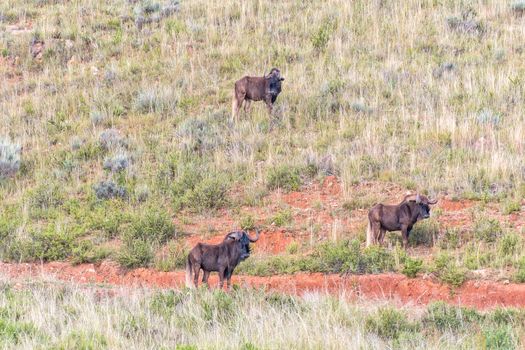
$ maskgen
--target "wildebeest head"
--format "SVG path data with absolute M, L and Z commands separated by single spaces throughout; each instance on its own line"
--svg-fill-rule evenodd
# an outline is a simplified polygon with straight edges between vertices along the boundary
M 256 237 L 254 238 L 249 237 L 246 231 L 237 231 L 231 232 L 227 234 L 224 240 L 232 239 L 238 242 L 242 252 L 241 256 L 241 260 L 244 260 L 250 256 L 251 249 L 249 243 L 251 242 L 255 242 L 259 239 L 260 233 L 258 229 L 256 229 Z
M 280 81 L 284 81 L 285 79 L 281 74 L 280 70 L 276 68 L 272 68 L 272 69 L 268 75 L 265 75 L 265 78 L 269 80 L 273 80 L 277 82 Z
M 417 205 L 418 215 L 417 220 L 429 218 L 430 216 L 430 205 L 436 204 L 437 203 L 437 199 L 433 200 L 429 200 L 427 196 L 421 195 L 418 192 L 416 195 L 412 194 L 405 197 L 404 201 L 411 202 L 415 202 Z

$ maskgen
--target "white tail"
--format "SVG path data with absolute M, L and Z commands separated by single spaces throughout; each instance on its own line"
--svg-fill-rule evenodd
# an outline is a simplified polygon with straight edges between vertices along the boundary
M 192 281 L 192 275 L 191 277 L 192 271 L 192 265 L 190 260 L 188 256 L 188 258 L 186 263 L 185 278 L 185 284 L 187 288 L 191 288 L 195 287 Z
M 372 229 L 370 219 L 368 221 L 366 236 L 366 247 L 372 245 L 373 241 L 373 234 L 374 234 Z

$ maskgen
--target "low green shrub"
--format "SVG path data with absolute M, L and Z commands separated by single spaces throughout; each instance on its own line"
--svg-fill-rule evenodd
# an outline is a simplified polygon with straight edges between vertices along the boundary
M 297 253 L 299 249 L 299 243 L 295 241 L 293 241 L 286 246 L 286 251 L 287 253 L 292 255 Z
M 517 263 L 517 270 L 515 274 L 515 280 L 520 283 L 524 283 L 525 281 L 525 256 L 521 256 Z
M 281 189 L 287 191 L 295 191 L 299 189 L 302 183 L 299 170 L 297 168 L 285 165 L 281 165 L 268 171 L 267 180 L 267 186 L 269 190 Z
M 51 209 L 57 208 L 63 203 L 64 199 L 64 195 L 60 186 L 56 184 L 50 183 L 45 184 L 41 185 L 36 188 L 29 191 L 28 195 L 28 199 L 29 205 L 31 209 L 32 215 L 38 217 L 42 216 L 44 211 Z
M 140 239 L 126 239 L 124 243 L 117 256 L 117 261 L 123 266 L 127 268 L 148 267 L 153 260 L 154 256 L 154 252 L 152 244 L 148 241 Z
M 0 343 L 7 348 L 9 348 L 8 344 L 19 344 L 22 339 L 26 337 L 33 336 L 37 333 L 36 327 L 31 323 L 24 322 L 12 320 L 8 319 L 9 318 L 0 317 Z
M 420 259 L 414 259 L 407 256 L 404 260 L 403 268 L 402 269 L 402 273 L 408 277 L 412 278 L 416 277 L 417 273 L 421 271 L 422 269 L 423 261 Z
M 176 233 L 175 227 L 169 214 L 165 210 L 155 207 L 149 207 L 144 209 L 141 213 L 132 219 L 131 224 L 127 232 L 123 235 L 129 239 L 137 239 L 156 244 L 164 244 L 168 239 L 173 238 Z
M 496 219 L 484 218 L 479 218 L 474 225 L 474 234 L 477 239 L 484 241 L 488 243 L 493 243 L 502 235 L 503 231 L 499 223 Z
M 293 221 L 293 217 L 291 209 L 282 209 L 271 218 L 271 224 L 273 224 L 277 226 L 277 227 L 281 227 L 290 225 Z
M 229 203 L 228 193 L 230 184 L 226 176 L 208 170 L 196 163 L 187 163 L 178 167 L 179 174 L 172 184 L 171 189 L 174 209 L 178 211 L 184 208 L 199 212 L 218 209 L 227 206 Z M 203 178 L 203 174 L 207 173 L 210 175 Z
M 155 266 L 158 270 L 163 271 L 171 271 L 175 269 L 185 267 L 186 262 L 189 250 L 185 243 L 180 241 L 173 241 L 168 243 L 167 247 L 165 249 L 157 258 L 155 262 Z
M 91 241 L 87 240 L 83 240 L 76 244 L 72 250 L 72 260 L 71 260 L 73 264 L 90 263 L 97 263 L 111 255 L 111 250 L 109 249 L 95 246 Z
M 441 236 L 439 242 L 439 247 L 443 249 L 455 249 L 459 247 L 460 245 L 460 237 L 461 233 L 459 229 L 453 228 L 449 228 L 445 230 L 445 231 Z
M 508 199 L 510 200 L 505 201 L 502 206 L 502 213 L 506 215 L 508 215 L 515 212 L 519 212 L 521 209 L 521 202 L 522 201 L 518 200 Z
M 255 228 L 255 220 L 252 215 L 244 215 L 240 220 L 240 225 L 241 229 L 246 230 L 251 230 Z
M 432 269 L 437 275 L 440 280 L 445 283 L 449 284 L 454 287 L 458 287 L 462 285 L 466 279 L 466 269 L 462 267 L 458 266 L 457 262 L 451 256 L 446 253 L 442 253 L 438 255 L 434 261 L 434 265 Z
M 483 335 L 484 349 L 497 350 L 501 350 L 518 349 L 518 340 L 512 328 L 508 326 L 503 327 L 489 327 L 483 330 L 482 333 Z
M 59 349 L 83 349 L 87 350 L 96 349 L 108 349 L 108 341 L 104 335 L 99 333 L 74 330 L 69 334 L 54 347 L 52 348 Z
M 409 240 L 409 244 L 413 246 L 426 245 L 424 246 L 430 247 L 434 245 L 435 238 L 439 236 L 440 229 L 438 221 L 435 219 L 428 219 L 419 222 L 414 226 L 410 233 Z
M 422 319 L 424 326 L 434 328 L 442 332 L 446 331 L 457 332 L 473 323 L 483 321 L 483 316 L 473 309 L 453 306 L 441 301 L 431 303 L 427 307 L 426 316 Z
M 229 187 L 228 181 L 222 176 L 216 176 L 214 177 L 207 177 L 197 184 L 193 190 L 186 193 L 184 200 L 184 205 L 189 208 L 196 211 L 201 212 L 208 210 L 213 210 L 222 208 L 228 205 L 229 201 L 227 194 Z
M 366 317 L 364 325 L 365 329 L 367 332 L 376 334 L 381 337 L 387 339 L 396 339 L 403 333 L 413 333 L 418 331 L 420 327 L 417 323 L 410 322 L 405 314 L 400 311 L 389 307 L 385 307 L 378 310 L 377 314 Z
M 520 236 L 515 233 L 507 233 L 499 240 L 498 245 L 498 250 L 503 256 L 507 256 L 512 255 L 517 251 L 519 243 L 520 243 Z

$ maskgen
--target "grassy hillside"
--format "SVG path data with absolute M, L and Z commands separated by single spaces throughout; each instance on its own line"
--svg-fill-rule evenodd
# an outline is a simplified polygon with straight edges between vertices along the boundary
M 154 248 L 174 237 L 171 219 L 181 213 L 214 215 L 215 209 L 264 205 L 265 194 L 277 188 L 291 189 L 329 174 L 336 174 L 343 183 L 345 199 L 350 200 L 349 187 L 362 180 L 388 182 L 434 194 L 446 192 L 460 198 L 520 201 L 525 193 L 524 122 L 524 17 L 506 1 L 340 1 L 185 1 L 125 1 L 7 0 L 0 3 L 0 230 L 2 257 L 8 260 L 57 260 L 74 255 L 81 261 L 95 260 L 109 255 L 115 237 L 123 247 L 117 259 L 130 267 L 150 262 Z M 229 121 L 233 81 L 246 74 L 261 75 L 275 65 L 286 78 L 272 118 L 260 102 L 236 124 Z

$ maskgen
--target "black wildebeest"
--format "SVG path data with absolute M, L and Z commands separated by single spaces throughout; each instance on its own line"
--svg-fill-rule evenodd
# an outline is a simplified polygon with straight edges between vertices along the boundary
M 272 113 L 273 105 L 281 91 L 281 85 L 283 80 L 286 80 L 282 76 L 279 69 L 273 67 L 269 74 L 262 77 L 254 77 L 246 76 L 235 82 L 234 93 L 232 101 L 232 119 L 236 118 L 244 101 L 245 103 L 244 110 L 248 113 L 251 101 L 258 101 L 263 100 L 267 106 L 270 114 Z
M 260 233 L 257 228 L 255 238 L 249 237 L 246 231 L 236 231 L 228 233 L 220 244 L 211 244 L 199 243 L 189 252 L 186 264 L 186 287 L 197 286 L 200 270 L 202 269 L 204 273 L 202 282 L 208 285 L 208 280 L 210 272 L 215 271 L 219 273 L 219 288 L 223 288 L 224 279 L 226 279 L 228 289 L 231 289 L 231 277 L 236 266 L 243 260 L 249 257 L 250 253 L 250 242 L 255 242 L 259 239 Z M 191 277 L 193 272 L 193 284 Z
M 382 244 L 386 231 L 402 231 L 403 247 L 408 248 L 408 238 L 413 225 L 418 221 L 430 217 L 430 205 L 437 204 L 437 199 L 431 201 L 426 196 L 418 194 L 411 194 L 406 196 L 400 204 L 396 205 L 391 205 L 377 204 L 370 209 L 368 215 L 367 240 L 366 245 L 368 246 L 374 243 Z

